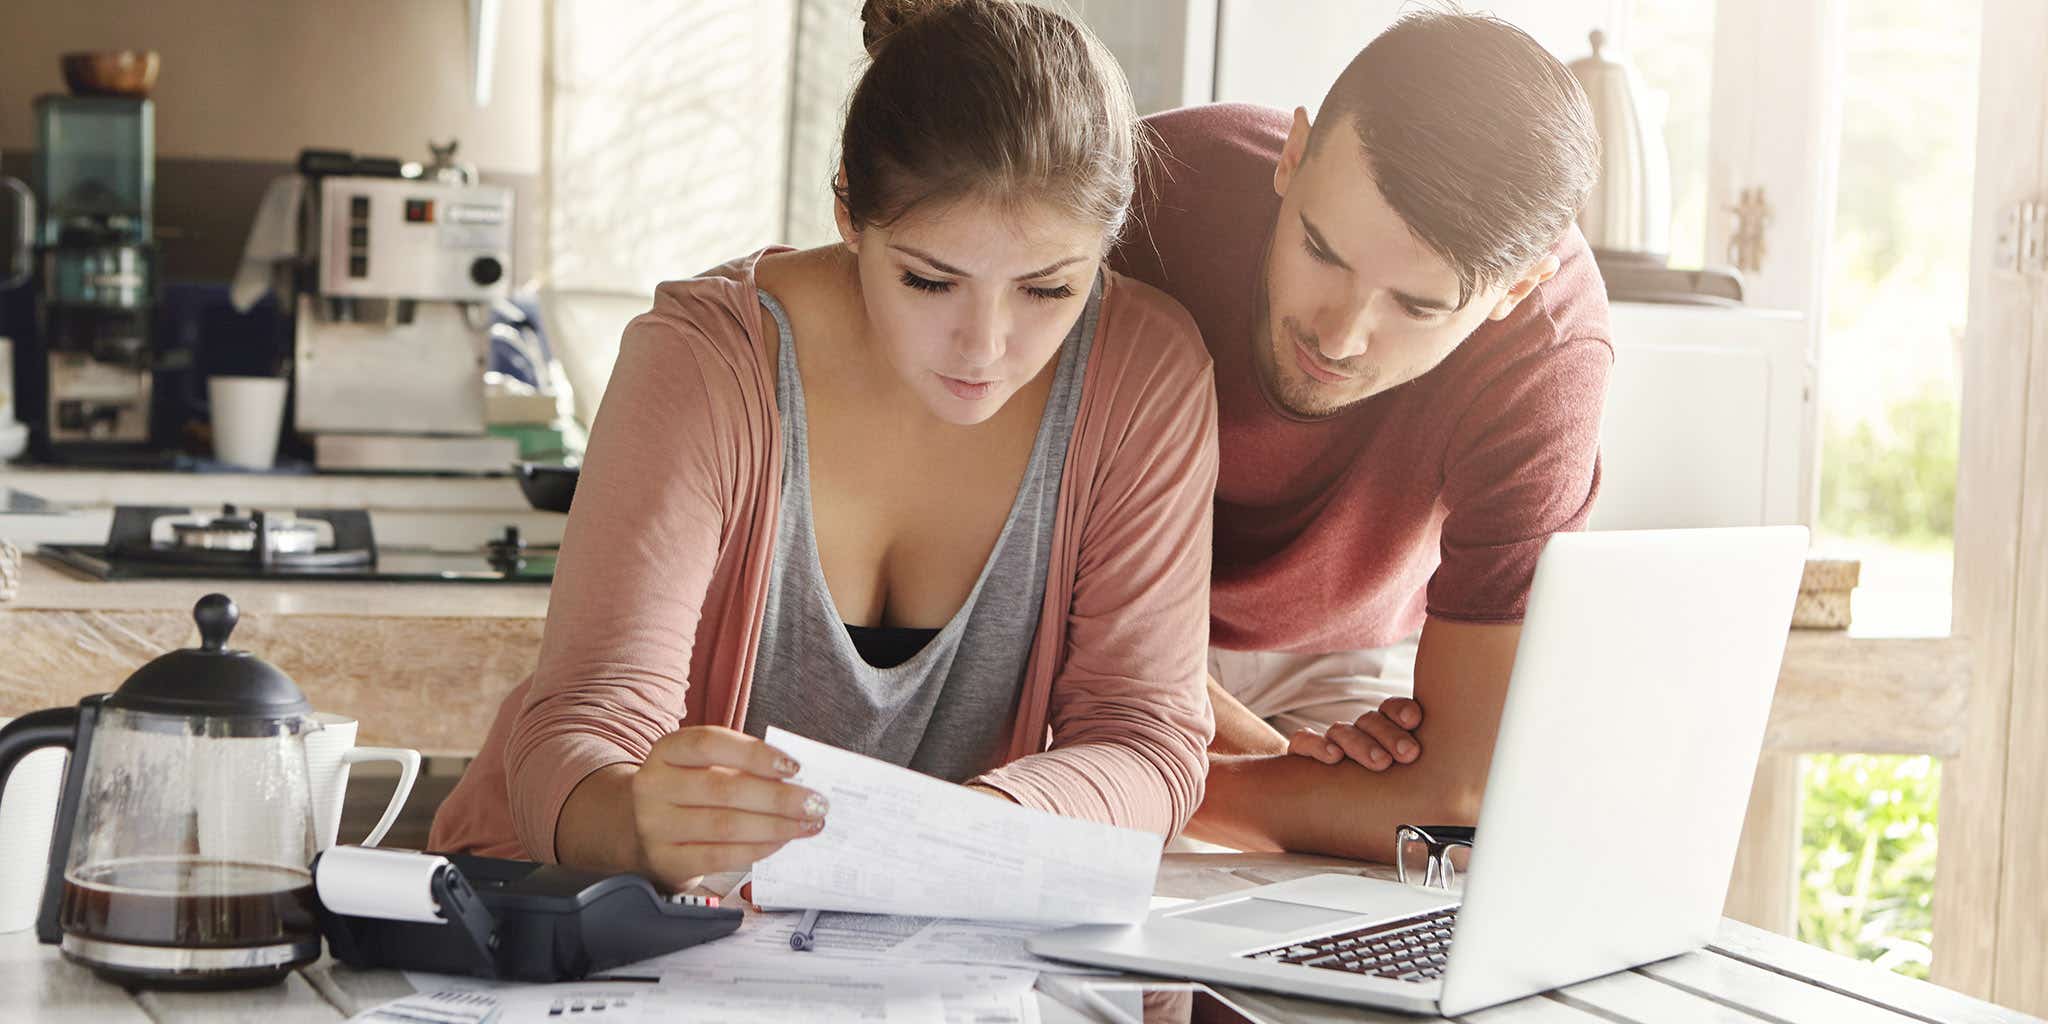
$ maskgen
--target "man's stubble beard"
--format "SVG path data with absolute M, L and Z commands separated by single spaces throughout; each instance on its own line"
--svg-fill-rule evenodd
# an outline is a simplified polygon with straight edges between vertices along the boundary
M 1293 353 L 1278 351 L 1282 346 L 1274 336 L 1266 278 L 1262 272 L 1255 302 L 1255 336 L 1252 340 L 1255 370 L 1262 390 L 1273 403 L 1288 414 L 1305 419 L 1318 419 L 1331 417 L 1368 398 L 1379 390 L 1371 386 L 1378 372 L 1376 367 L 1367 366 L 1360 380 L 1368 386 L 1367 393 L 1355 399 L 1341 400 L 1328 397 L 1326 388 L 1292 365 Z M 1291 348 L 1296 341 L 1290 337 L 1283 344 Z

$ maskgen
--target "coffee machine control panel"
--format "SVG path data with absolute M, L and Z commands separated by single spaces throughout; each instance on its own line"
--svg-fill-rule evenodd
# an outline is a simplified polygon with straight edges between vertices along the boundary
M 318 273 L 320 294 L 332 298 L 364 298 L 467 302 L 487 302 L 507 296 L 513 232 L 513 197 L 509 189 L 488 185 L 464 185 L 408 179 L 338 176 L 320 178 Z

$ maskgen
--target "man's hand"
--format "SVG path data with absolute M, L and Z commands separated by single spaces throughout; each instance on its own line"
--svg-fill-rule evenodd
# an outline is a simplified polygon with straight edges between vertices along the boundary
M 1372 771 L 1382 771 L 1396 764 L 1411 764 L 1421 755 L 1421 745 L 1413 734 L 1422 724 L 1421 704 L 1411 698 L 1391 697 L 1382 702 L 1378 709 L 1362 716 L 1352 723 L 1335 723 L 1323 734 L 1311 729 L 1299 729 L 1289 738 L 1288 753 L 1312 758 L 1327 764 L 1335 764 L 1347 757 Z
M 1388 862 L 1395 856 L 1394 830 L 1400 823 L 1471 824 L 1476 821 L 1521 627 L 1507 624 L 1470 624 L 1431 618 L 1424 628 L 1417 653 L 1414 696 L 1431 711 L 1423 727 L 1419 705 L 1406 708 L 1424 736 L 1411 735 L 1418 755 L 1426 739 L 1430 754 L 1396 773 L 1374 772 L 1345 754 L 1330 764 L 1315 756 L 1213 756 L 1204 801 L 1186 831 L 1189 836 L 1246 850 L 1278 849 Z M 1396 727 L 1405 715 L 1400 705 L 1380 711 Z

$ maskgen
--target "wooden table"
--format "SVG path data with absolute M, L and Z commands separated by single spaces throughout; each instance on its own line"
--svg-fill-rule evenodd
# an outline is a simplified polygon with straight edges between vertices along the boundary
M 1580 1024 L 1717 1022 L 1721 1024 L 1905 1024 L 1912 1021 L 1964 1024 L 2034 1022 L 2038 1020 L 1729 921 L 1711 948 L 1461 1018 L 1472 1024 Z M 0 1021 L 258 1023 L 335 1022 L 413 991 L 396 971 L 357 971 L 324 958 L 276 987 L 233 993 L 127 992 L 66 961 L 27 932 L 0 936 Z M 1386 877 L 1385 866 L 1297 855 L 1235 854 L 1168 854 L 1156 890 L 1163 896 L 1199 898 L 1327 870 Z M 1233 990 L 1230 995 L 1273 1022 L 1414 1021 L 1413 1017 Z M 1041 995 L 1041 1010 L 1048 1024 L 1074 1024 L 1086 1018 Z

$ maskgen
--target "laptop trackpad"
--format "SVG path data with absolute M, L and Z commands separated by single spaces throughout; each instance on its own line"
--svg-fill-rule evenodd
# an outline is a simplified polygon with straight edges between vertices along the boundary
M 1292 932 L 1359 916 L 1358 911 L 1331 908 L 1257 898 L 1247 898 L 1169 916 L 1206 923 L 1272 932 Z

